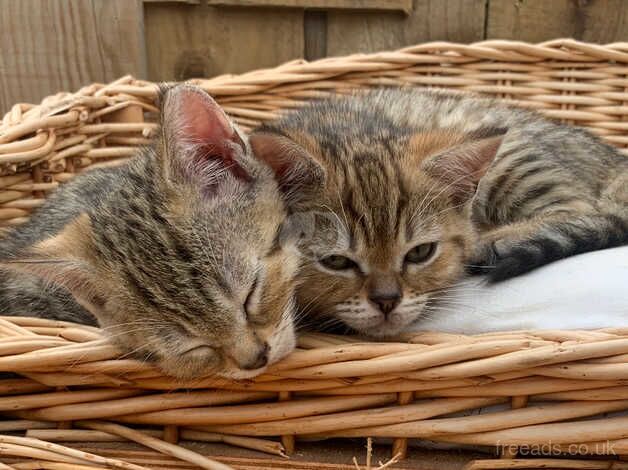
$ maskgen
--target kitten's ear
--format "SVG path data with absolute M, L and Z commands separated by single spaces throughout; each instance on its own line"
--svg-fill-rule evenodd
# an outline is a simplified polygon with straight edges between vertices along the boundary
M 101 285 L 89 261 L 91 249 L 91 224 L 87 214 L 82 214 L 69 224 L 59 233 L 36 244 L 23 252 L 14 254 L 7 259 L 0 261 L 0 265 L 3 269 L 30 274 L 57 285 L 61 286 L 70 291 L 77 301 L 94 314 L 103 299 L 100 290 Z
M 325 179 L 325 172 L 323 168 L 310 154 L 307 150 L 291 139 L 282 135 L 260 131 L 251 135 L 249 141 L 255 157 L 268 165 L 274 173 L 280 189 L 288 203 L 296 203 L 320 188 L 323 184 Z
M 471 199 L 475 193 L 478 184 L 492 163 L 500 147 L 507 129 L 498 128 L 480 130 L 466 136 L 462 143 L 448 149 L 424 161 L 421 166 L 424 171 L 443 182 L 457 203 L 463 203 Z
M 237 161 L 237 156 L 243 152 L 245 145 L 238 132 L 225 113 L 215 101 L 203 90 L 195 86 L 184 84 L 165 90 L 161 98 L 162 142 L 162 157 L 164 175 L 169 181 L 199 185 L 202 192 L 211 194 L 216 187 L 221 178 L 229 174 L 242 181 L 250 181 L 250 177 Z

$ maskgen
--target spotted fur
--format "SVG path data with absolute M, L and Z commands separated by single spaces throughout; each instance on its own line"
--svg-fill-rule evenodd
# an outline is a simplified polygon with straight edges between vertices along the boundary
M 27 223 L 13 230 L 0 243 L 3 268 L 0 272 L 0 313 L 7 315 L 32 315 L 101 325 L 126 352 L 154 362 L 169 375 L 188 378 L 211 372 L 230 377 L 253 376 L 294 348 L 293 311 L 293 287 L 298 261 L 298 251 L 285 244 L 278 246 L 277 239 L 286 211 L 271 170 L 252 157 L 246 137 L 232 125 L 219 107 L 200 88 L 179 86 L 166 91 L 162 98 L 162 129 L 153 144 L 129 162 L 118 167 L 92 170 L 61 187 Z
M 386 89 L 321 100 L 257 130 L 250 139 L 257 154 L 270 163 L 289 189 L 291 209 L 299 214 L 317 212 L 317 225 L 304 242 L 306 260 L 298 293 L 301 307 L 315 316 L 331 316 L 357 330 L 373 336 L 393 335 L 420 316 L 434 294 L 448 287 L 468 270 L 485 272 L 491 282 L 504 280 L 561 258 L 628 242 L 628 159 L 586 131 L 548 121 L 536 113 L 509 107 L 493 100 L 453 92 L 404 89 Z M 409 249 L 432 241 L 437 247 L 431 258 L 423 263 L 407 263 Z M 332 270 L 323 263 L 330 255 L 348 258 L 353 264 L 348 269 Z

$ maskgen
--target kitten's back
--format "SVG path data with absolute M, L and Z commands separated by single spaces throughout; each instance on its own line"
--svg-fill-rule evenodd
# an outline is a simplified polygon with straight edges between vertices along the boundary
M 113 167 L 94 169 L 76 177 L 71 181 L 61 186 L 48 197 L 46 201 L 27 222 L 6 232 L 0 239 L 0 259 L 7 260 L 20 257 L 20 254 L 34 245 L 58 234 L 72 221 L 81 214 L 94 210 L 103 199 L 113 197 L 120 188 L 142 181 L 139 175 L 147 157 L 143 155 L 130 162 Z M 21 316 L 34 316 L 97 326 L 97 319 L 78 303 L 66 288 L 30 274 L 0 268 L 0 315 Z

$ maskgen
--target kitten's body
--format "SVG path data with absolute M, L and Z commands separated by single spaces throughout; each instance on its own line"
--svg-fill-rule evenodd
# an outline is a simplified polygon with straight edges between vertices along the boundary
M 50 196 L 34 217 L 18 228 L 7 233 L 0 241 L 0 252 L 4 259 L 22 252 L 34 245 L 58 234 L 72 221 L 82 213 L 97 210 L 98 204 L 103 198 L 117 198 L 116 187 L 133 189 L 137 186 L 129 180 L 129 175 L 136 172 L 140 162 L 148 157 L 139 157 L 130 164 L 114 167 L 93 170 L 66 184 Z M 97 319 L 77 302 L 67 289 L 31 274 L 4 269 L 0 269 L 0 315 L 35 316 L 93 325 L 97 325 Z M 155 188 L 146 188 L 145 191 L 154 192 Z M 143 188 L 135 188 L 142 192 Z
M 322 100 L 259 129 L 250 139 L 255 151 L 274 166 L 308 191 L 308 196 L 292 203 L 295 211 L 318 211 L 332 216 L 331 223 L 321 223 L 309 243 L 311 259 L 304 271 L 299 296 L 301 304 L 312 313 L 335 316 L 353 328 L 373 336 L 394 335 L 419 316 L 434 293 L 450 286 L 471 266 L 486 271 L 492 281 L 503 280 L 564 257 L 628 242 L 628 159 L 587 132 L 545 120 L 538 114 L 501 105 L 493 100 L 446 92 L 388 89 Z M 284 169 L 288 162 L 293 162 L 288 172 Z
M 117 167 L 89 171 L 59 188 L 27 223 L 12 230 L 0 242 L 0 313 L 8 315 L 31 315 L 98 324 L 127 352 L 154 362 L 167 374 L 187 378 L 210 373 L 233 377 L 253 376 L 294 348 L 293 311 L 293 283 L 298 265 L 298 253 L 288 245 L 278 246 L 275 240 L 285 217 L 285 208 L 271 170 L 253 158 L 245 138 L 207 94 L 197 88 L 183 85 L 165 91 L 162 100 L 162 127 L 156 139 L 132 160 Z

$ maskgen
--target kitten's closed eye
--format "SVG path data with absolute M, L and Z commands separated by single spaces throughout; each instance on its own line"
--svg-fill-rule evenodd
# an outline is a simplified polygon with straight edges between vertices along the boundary
M 428 261 L 435 255 L 438 244 L 437 242 L 432 242 L 430 243 L 426 243 L 420 244 L 414 247 L 408 251 L 404 259 L 404 263 L 417 264 L 424 263 Z
M 245 300 L 244 305 L 244 310 L 246 317 L 247 321 L 251 321 L 253 316 L 253 312 L 254 304 L 259 301 L 257 294 L 259 283 L 259 275 L 254 280 L 250 290 Z

